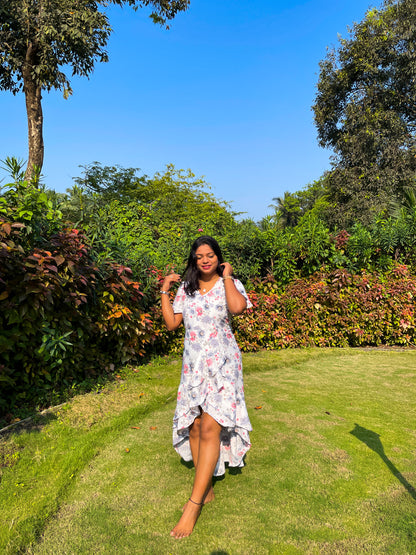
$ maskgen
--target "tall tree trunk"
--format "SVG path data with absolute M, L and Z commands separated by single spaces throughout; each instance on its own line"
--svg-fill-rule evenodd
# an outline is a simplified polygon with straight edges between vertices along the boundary
M 28 126 L 28 139 L 29 153 L 27 166 L 25 174 L 25 180 L 30 181 L 41 169 L 43 165 L 44 153 L 43 130 L 43 115 L 41 102 L 42 94 L 42 87 L 36 84 L 32 76 L 32 68 L 35 64 L 36 53 L 36 49 L 31 42 L 26 53 L 26 59 L 22 69 L 27 116 Z

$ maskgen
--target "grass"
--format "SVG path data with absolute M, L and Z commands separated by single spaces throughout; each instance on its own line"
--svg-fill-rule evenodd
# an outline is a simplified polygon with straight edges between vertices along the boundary
M 81 396 L 23 429 L 10 432 L 0 443 L 1 478 L 0 495 L 0 553 L 57 554 L 253 554 L 341 554 L 348 553 L 407 554 L 416 553 L 416 351 L 340 349 L 304 349 L 244 355 L 246 400 L 253 426 L 252 447 L 241 472 L 230 471 L 215 483 L 216 500 L 204 508 L 193 534 L 185 540 L 172 540 L 168 533 L 180 516 L 180 507 L 188 497 L 193 477 L 193 468 L 181 462 L 171 446 L 171 424 L 180 370 L 180 360 L 155 363 L 127 374 L 100 393 Z

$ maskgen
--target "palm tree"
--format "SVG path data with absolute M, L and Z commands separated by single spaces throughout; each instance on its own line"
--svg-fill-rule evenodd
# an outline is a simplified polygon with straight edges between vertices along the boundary
M 281 197 L 272 198 L 275 204 L 269 205 L 275 209 L 275 215 L 278 223 L 282 228 L 289 227 L 295 227 L 299 221 L 302 214 L 299 199 L 290 192 L 286 191 L 283 198 Z
M 391 201 L 389 207 L 389 212 L 391 216 L 395 219 L 399 218 L 401 214 L 410 215 L 414 215 L 416 211 L 416 186 L 407 186 L 403 187 L 401 199 L 396 198 Z

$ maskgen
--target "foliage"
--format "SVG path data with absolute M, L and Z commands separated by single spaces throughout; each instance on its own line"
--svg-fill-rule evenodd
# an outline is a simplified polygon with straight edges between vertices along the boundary
M 43 248 L 29 246 L 25 238 L 25 223 L 1 220 L 0 227 L 0 366 L 1 395 L 0 406 L 1 411 L 10 410 L 13 406 L 36 402 L 42 404 L 50 402 L 50 394 L 67 389 L 89 376 L 96 376 L 130 360 L 143 356 L 148 345 L 154 341 L 155 335 L 149 315 L 142 310 L 140 284 L 131 279 L 131 269 L 106 261 L 98 267 L 92 258 L 85 236 L 76 229 L 65 229 L 43 240 Z
M 199 234 L 210 234 L 218 239 L 236 274 L 251 291 L 256 309 L 235 320 L 237 333 L 244 350 L 292 346 L 318 345 L 413 344 L 413 275 L 416 264 L 416 213 L 410 199 L 390 216 L 380 214 L 369 226 L 357 223 L 349 229 L 330 230 L 321 214 L 326 178 L 293 195 L 302 211 L 296 226 L 282 227 L 274 216 L 266 217 L 258 226 L 251 220 L 238 220 L 227 204 L 214 198 L 203 180 L 172 166 L 151 178 L 141 175 L 138 170 L 90 165 L 67 196 L 58 196 L 41 185 L 22 181 L 22 164 L 9 159 L 8 166 L 17 182 L 3 186 L 0 198 L 0 327 L 0 379 L 3 385 L 0 409 L 4 411 L 30 403 L 46 404 L 85 379 L 97 378 L 129 361 L 167 352 L 181 353 L 184 329 L 172 334 L 166 330 L 160 309 L 159 290 L 164 275 L 173 269 L 182 271 L 192 242 Z M 380 289 L 382 293 L 378 299 L 371 296 Z M 401 280 L 396 279 L 397 272 L 402 272 Z
M 33 181 L 23 181 L 22 163 L 14 159 L 6 159 L 6 165 L 10 170 L 15 181 L 0 187 L 0 216 L 12 222 L 24 222 L 25 224 L 22 229 L 26 239 L 26 244 L 41 244 L 44 236 L 59 230 L 62 224 L 62 213 L 49 196 L 45 186 Z
M 413 183 L 413 186 L 403 187 L 402 194 L 400 199 L 391 199 L 388 209 L 388 213 L 394 218 L 398 219 L 404 215 L 412 217 L 412 216 L 416 210 L 416 189 Z
M 192 242 L 201 234 L 213 235 L 219 239 L 226 234 L 232 234 L 236 227 L 234 215 L 225 202 L 216 200 L 203 179 L 196 178 L 192 172 L 175 169 L 172 165 L 168 165 L 164 173 L 157 173 L 152 178 L 138 175 L 139 170 L 134 168 L 104 167 L 95 163 L 85 168 L 83 177 L 76 179 L 76 186 L 68 191 L 69 195 L 62 208 L 65 215 L 78 223 L 91 238 L 92 246 L 102 256 L 109 256 L 122 263 L 128 263 L 139 277 L 145 281 L 147 269 L 151 266 L 162 268 L 168 266 L 183 270 Z
M 322 221 L 311 212 L 305 215 L 293 233 L 295 252 L 295 256 L 301 275 L 309 275 L 315 272 L 324 265 L 327 261 L 331 260 L 331 256 L 334 252 L 334 247 L 329 230 Z
M 293 280 L 281 293 L 273 277 L 257 282 L 254 290 L 248 293 L 254 307 L 235 320 L 236 335 L 243 350 L 247 351 L 307 346 L 336 347 L 378 345 L 416 345 L 415 299 L 416 293 L 416 276 L 411 275 L 407 266 L 396 264 L 388 273 L 381 274 L 362 271 L 357 275 L 341 269 L 328 273 L 318 272 L 307 278 Z
M 222 236 L 220 234 L 219 238 L 225 259 L 230 261 L 233 267 L 234 273 L 241 281 L 246 282 L 255 275 L 262 275 L 266 273 L 269 267 L 269 257 L 264 244 L 263 235 L 256 224 L 251 219 L 247 219 L 240 221 L 234 221 Z
M 306 212 L 295 227 L 280 228 L 272 219 L 262 222 L 260 237 L 260 271 L 255 275 L 265 278 L 268 272 L 273 275 L 280 288 L 285 286 L 298 277 L 306 277 L 323 268 L 327 271 L 344 268 L 354 273 L 363 270 L 384 272 L 391 268 L 394 263 L 401 263 L 409 265 L 414 269 L 416 264 L 416 211 L 410 206 L 404 206 L 395 215 L 390 217 L 379 215 L 368 226 L 358 222 L 348 230 L 343 229 L 331 231 L 314 209 Z M 256 274 L 251 274 L 250 279 Z
M 61 208 L 65 217 L 69 218 L 85 230 L 90 239 L 98 260 L 109 257 L 120 263 L 129 265 L 142 282 L 145 298 L 153 302 L 152 286 L 147 269 L 152 266 L 162 270 L 170 267 L 182 272 L 192 242 L 200 234 L 210 234 L 218 239 L 237 276 L 245 283 L 257 276 L 264 277 L 271 272 L 282 287 L 296 277 L 308 276 L 325 266 L 330 269 L 345 267 L 351 271 L 387 269 L 393 261 L 412 263 L 414 256 L 415 213 L 410 208 L 399 217 L 379 217 L 367 226 L 356 224 L 348 234 L 349 239 L 340 247 L 339 238 L 345 230 L 331 231 L 322 216 L 327 208 L 326 191 L 327 175 L 292 196 L 299 209 L 298 225 L 282 227 L 280 218 L 271 216 L 256 225 L 252 220 L 238 220 L 227 204 L 215 199 L 202 179 L 196 179 L 193 174 L 168 166 L 164 174 L 157 174 L 152 178 L 140 174 L 138 169 L 102 166 L 95 163 L 86 167 L 83 177 L 77 178 L 75 187 L 71 189 Z
M 393 263 L 398 262 L 409 265 L 414 269 L 416 260 L 416 244 L 415 240 L 416 226 L 416 211 L 411 212 L 404 210 L 396 218 L 392 217 L 386 218 L 381 217 L 374 221 L 371 226 L 364 226 L 358 223 L 353 226 L 347 240 L 343 246 L 343 266 L 353 271 L 358 271 L 362 269 L 377 270 L 383 271 L 391 268 Z
M 81 176 L 74 178 L 75 185 L 75 189 L 68 191 L 72 198 L 78 191 L 78 195 L 86 191 L 96 194 L 104 203 L 116 200 L 126 203 L 133 201 L 151 202 L 152 192 L 147 190 L 147 176 L 139 174 L 140 168 L 124 168 L 120 166 L 103 166 L 98 162 L 95 162 L 81 167 L 83 171 Z M 88 195 L 82 195 L 88 198 Z
M 297 225 L 302 214 L 302 210 L 300 205 L 300 201 L 297 195 L 286 191 L 285 192 L 283 197 L 278 197 L 272 198 L 275 203 L 276 218 L 280 227 L 293 227 Z
M 263 229 L 261 237 L 264 245 L 263 254 L 269 262 L 268 266 L 262 265 L 263 272 L 257 275 L 265 277 L 267 272 L 273 275 L 281 286 L 285 285 L 297 276 L 306 276 L 312 274 L 324 265 L 336 263 L 336 250 L 332 236 L 322 220 L 318 217 L 314 211 L 310 210 L 303 215 L 296 227 L 288 226 L 282 230 L 279 225 L 272 225 Z M 252 273 L 251 277 L 256 276 Z
M 270 206 L 276 209 L 274 217 L 277 226 L 281 228 L 290 227 L 295 227 L 306 213 L 312 211 L 317 215 L 322 216 L 328 207 L 326 197 L 327 190 L 326 187 L 327 175 L 325 174 L 319 179 L 309 184 L 301 190 L 294 193 L 285 192 L 283 197 L 276 197 L 272 199 L 276 203 Z
M 333 205 L 328 215 L 331 226 L 350 226 L 355 222 L 370 223 L 376 214 L 387 207 L 392 198 L 401 198 L 403 188 L 412 185 L 416 168 L 415 149 L 415 135 L 416 113 L 414 108 L 416 96 L 415 74 L 416 14 L 413 0 L 387 0 L 381 10 L 373 9 L 368 11 L 364 20 L 353 26 L 350 38 L 341 40 L 337 50 L 331 50 L 322 62 L 314 111 L 321 146 L 332 148 L 335 152 L 334 169 L 328 176 L 328 199 Z

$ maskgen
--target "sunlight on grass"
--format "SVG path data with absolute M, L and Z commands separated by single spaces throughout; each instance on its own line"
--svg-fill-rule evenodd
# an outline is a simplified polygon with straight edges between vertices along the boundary
M 179 518 L 181 506 L 188 497 L 193 478 L 193 468 L 182 463 L 171 446 L 171 427 L 180 368 L 180 360 L 145 366 L 137 373 L 130 372 L 103 392 L 80 397 L 30 428 L 2 439 L 3 461 L 0 501 L 4 517 L 0 525 L 0 550 L 6 553 L 25 552 L 35 554 L 103 553 L 212 554 L 392 553 L 403 554 L 416 552 L 416 402 L 414 393 L 416 381 L 416 352 L 404 351 L 304 349 L 244 355 L 246 400 L 253 426 L 252 445 L 242 471 L 231 471 L 215 483 L 216 499 L 204 508 L 192 537 L 177 542 L 168 533 Z

